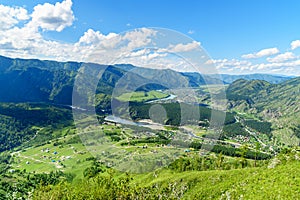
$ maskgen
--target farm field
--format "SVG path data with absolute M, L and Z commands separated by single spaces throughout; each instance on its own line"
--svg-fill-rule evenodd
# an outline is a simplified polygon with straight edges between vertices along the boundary
M 151 91 L 147 92 L 141 91 L 136 91 L 134 92 L 128 93 L 124 93 L 116 98 L 121 101 L 128 102 L 128 101 L 139 102 L 143 102 L 147 101 L 160 99 L 168 97 L 170 95 L 157 91 Z

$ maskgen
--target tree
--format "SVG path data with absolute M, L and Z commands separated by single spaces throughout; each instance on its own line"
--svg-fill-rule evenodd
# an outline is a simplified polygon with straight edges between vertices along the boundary
M 239 151 L 240 159 L 241 157 L 240 161 L 242 165 L 242 169 L 243 168 L 247 166 L 247 162 L 246 158 L 245 158 L 248 151 L 248 145 L 242 145 Z
M 217 160 L 217 167 L 220 169 L 222 169 L 223 162 L 224 160 L 224 155 L 223 157 L 222 153 L 221 151 L 218 155 Z
M 254 167 L 256 167 L 257 157 L 257 155 L 261 147 L 260 143 L 258 142 L 256 142 L 255 145 L 255 156 Z

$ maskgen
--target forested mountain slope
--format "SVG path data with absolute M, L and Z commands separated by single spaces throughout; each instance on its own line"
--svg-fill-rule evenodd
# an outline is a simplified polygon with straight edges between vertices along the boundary
M 229 100 L 229 108 L 231 109 L 256 115 L 273 123 L 274 134 L 277 135 L 285 141 L 293 142 L 291 144 L 298 144 L 300 136 L 300 108 L 299 104 L 300 100 L 300 78 L 298 77 L 279 84 L 270 84 L 263 81 L 253 80 L 249 81 L 240 79 L 232 83 L 227 90 L 227 96 Z

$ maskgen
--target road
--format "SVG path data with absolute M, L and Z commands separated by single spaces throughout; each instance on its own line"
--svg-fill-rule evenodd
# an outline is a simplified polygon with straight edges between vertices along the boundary
M 256 133 L 250 130 L 250 128 L 246 126 L 246 125 L 241 122 L 237 116 L 234 116 L 237 122 L 240 122 L 243 126 L 246 131 L 252 136 L 264 147 L 268 146 L 258 138 Z M 270 150 L 274 151 L 272 147 L 270 147 Z

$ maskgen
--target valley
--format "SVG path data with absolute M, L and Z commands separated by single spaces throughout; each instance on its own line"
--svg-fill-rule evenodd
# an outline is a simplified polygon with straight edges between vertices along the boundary
M 70 191 L 79 196 L 72 188 L 79 191 L 77 184 L 87 181 L 86 186 L 99 179 L 101 183 L 90 187 L 106 187 L 105 184 L 111 184 L 114 192 L 119 191 L 118 195 L 124 195 L 124 186 L 128 187 L 130 196 L 138 191 L 150 198 L 160 194 L 170 198 L 194 198 L 200 190 L 204 196 L 225 198 L 230 194 L 237 198 L 244 194 L 242 190 L 249 190 L 257 180 L 259 175 L 247 183 L 237 181 L 243 173 L 260 174 L 263 180 L 269 180 L 268 176 L 280 169 L 288 171 L 299 164 L 299 135 L 297 98 L 291 100 L 289 94 L 297 94 L 299 78 L 287 79 L 269 76 L 258 76 L 271 79 L 270 83 L 266 80 L 238 79 L 229 84 L 219 84 L 223 81 L 212 76 L 208 85 L 201 81 L 201 75 L 194 73 L 182 74 L 171 70 L 159 71 L 135 67 L 140 74 L 130 70 L 136 66 L 128 65 L 104 66 L 100 65 L 90 66 L 91 74 L 103 69 L 103 75 L 98 81 L 95 94 L 87 97 L 88 101 L 78 104 L 72 103 L 72 88 L 81 64 L 72 62 L 66 63 L 47 61 L 12 59 L 1 57 L 0 61 L 7 64 L 1 67 L 0 79 L 9 83 L 16 91 L 0 95 L 0 119 L 1 133 L 0 198 L 6 198 L 10 195 L 15 195 L 26 199 L 30 194 L 39 199 L 48 198 L 59 199 L 60 195 L 69 195 Z M 36 86 L 30 89 L 23 83 L 29 80 L 26 73 L 30 73 L 32 83 Z M 210 181 L 204 188 L 194 182 L 198 179 L 204 181 L 207 177 Z M 85 188 L 86 191 L 93 192 L 100 196 L 106 194 L 101 190 L 95 192 Z M 118 85 L 125 75 L 132 83 L 125 79 L 126 84 Z M 168 76 L 172 81 L 166 82 L 160 75 Z M 253 191 L 245 196 L 253 198 L 257 191 Z M 235 190 L 228 188 L 236 179 Z M 81 92 L 89 83 L 80 85 Z M 222 177 L 238 177 L 226 181 Z M 212 190 L 216 191 L 215 196 L 206 192 Z M 77 92 L 79 100 L 84 93 Z M 142 182 L 154 177 L 148 184 Z M 27 90 L 31 90 L 28 96 L 23 95 Z M 227 101 L 214 101 L 221 99 L 225 96 Z M 248 185 L 243 189 L 237 184 Z M 216 184 L 215 190 L 212 184 L 214 179 Z M 220 183 L 214 177 L 224 180 Z M 298 182 L 296 177 L 290 181 Z M 176 191 L 176 195 L 167 191 Z M 11 76 L 16 77 L 10 82 Z
M 224 1 L 220 0 L 208 1 L 112 0 L 104 1 L 55 0 L 17 1 L 3 0 L 0 4 L 0 200 L 300 200 L 300 14 L 300 1 Z

